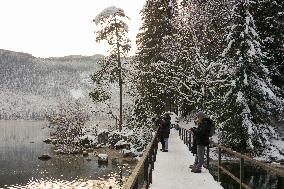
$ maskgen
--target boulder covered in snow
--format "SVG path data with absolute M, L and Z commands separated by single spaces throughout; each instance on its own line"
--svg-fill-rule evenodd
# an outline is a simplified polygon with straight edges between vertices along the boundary
M 108 155 L 106 154 L 98 154 L 98 164 L 108 164 Z
M 119 141 L 114 145 L 115 149 L 119 150 L 120 149 L 130 149 L 130 144 L 124 141 L 125 140 L 121 140 Z
M 123 157 L 132 157 L 133 158 L 138 156 L 137 152 L 136 151 L 132 149 L 133 150 L 125 150 L 125 149 L 121 152 L 123 153 Z
M 117 132 L 112 132 L 114 133 L 110 133 L 109 140 L 110 141 L 108 141 L 110 145 L 114 147 L 121 141 L 125 141 L 127 140 L 127 136 L 123 136 L 122 134 Z

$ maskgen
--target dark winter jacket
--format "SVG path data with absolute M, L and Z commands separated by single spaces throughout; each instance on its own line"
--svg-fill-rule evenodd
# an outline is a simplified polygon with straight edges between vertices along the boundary
M 164 120 L 160 117 L 156 117 L 158 118 L 154 118 L 155 120 L 154 119 L 155 129 L 158 129 L 157 134 L 158 136 L 157 137 L 161 140 L 163 140 L 161 132 L 161 125 L 163 121 Z
M 170 118 L 164 118 L 164 119 L 161 124 L 161 136 L 164 138 L 169 138 L 170 131 L 171 121 L 170 123 Z
M 197 149 L 196 138 L 194 134 L 193 137 L 193 141 L 190 151 L 191 149 L 191 151 L 193 155 L 196 154 L 197 154 Z
M 208 146 L 209 144 L 209 138 L 210 128 L 211 130 L 210 125 L 210 119 L 208 118 L 203 118 L 202 122 L 197 125 L 199 126 L 195 129 L 193 129 L 193 132 L 195 136 L 196 140 L 196 144 L 199 145 Z

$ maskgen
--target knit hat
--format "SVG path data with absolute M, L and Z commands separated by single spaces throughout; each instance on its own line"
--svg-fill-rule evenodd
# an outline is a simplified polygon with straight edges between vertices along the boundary
M 171 113 L 167 112 L 165 113 L 164 113 L 163 117 L 167 119 L 171 119 L 171 115 L 170 117 Z
M 196 116 L 198 117 L 196 118 L 204 118 L 205 116 L 205 115 L 202 111 L 198 111 L 200 112 L 197 112 Z

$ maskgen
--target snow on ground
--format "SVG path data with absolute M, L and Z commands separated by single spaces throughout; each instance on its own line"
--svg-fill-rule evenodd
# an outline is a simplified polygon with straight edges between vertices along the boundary
M 82 98 L 84 98 L 85 97 L 82 90 L 80 89 L 71 89 L 70 92 L 73 98 L 77 99 Z
M 222 189 L 223 187 L 216 181 L 214 179 L 207 169 L 203 168 L 201 173 L 192 173 L 189 165 L 193 164 L 194 160 L 194 156 L 190 152 L 185 144 L 183 144 L 182 140 L 179 138 L 178 131 L 172 129 L 169 140 L 169 152 L 161 152 L 159 149 L 157 156 L 157 160 L 155 163 L 155 168 L 153 172 L 153 182 L 150 187 L 152 189 L 183 189 L 187 188 L 200 189 Z

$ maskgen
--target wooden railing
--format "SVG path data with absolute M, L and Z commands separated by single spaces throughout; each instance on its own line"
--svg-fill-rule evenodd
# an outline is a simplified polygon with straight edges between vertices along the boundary
M 138 188 L 148 189 L 150 184 L 152 183 L 152 172 L 154 168 L 154 162 L 156 161 L 156 157 L 159 139 L 158 138 L 158 132 L 156 131 L 151 141 L 147 146 L 144 152 L 142 157 L 137 164 L 132 173 L 129 177 L 126 182 L 123 186 L 123 189 L 140 189 Z
M 240 189 L 244 188 L 247 189 L 252 189 L 251 187 L 244 183 L 244 161 L 250 162 L 249 163 L 260 167 L 265 170 L 273 173 L 282 177 L 284 177 L 284 171 L 266 164 L 259 161 L 253 159 L 243 154 L 236 152 L 231 149 L 213 142 L 211 142 L 211 145 L 218 148 L 218 182 L 220 182 L 221 171 L 222 172 L 223 172 L 229 176 L 239 184 L 240 188 Z M 239 158 L 240 173 L 239 177 L 236 176 L 228 170 L 223 166 L 222 165 L 222 153 L 223 151 L 232 155 L 235 157 Z M 192 147 L 192 135 L 188 128 L 182 128 L 182 126 L 179 130 L 179 134 L 181 138 L 184 142 L 189 148 L 190 151 Z M 207 146 L 206 151 L 206 168 L 209 168 L 210 154 L 209 146 Z

